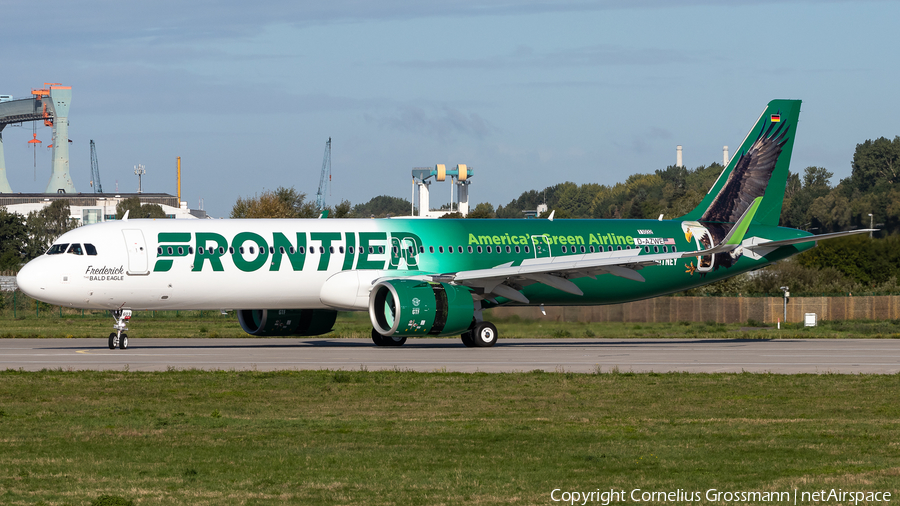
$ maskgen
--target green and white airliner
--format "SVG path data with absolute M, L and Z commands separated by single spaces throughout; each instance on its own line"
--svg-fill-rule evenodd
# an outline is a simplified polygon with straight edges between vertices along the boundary
M 690 214 L 671 220 L 611 220 L 537 219 L 503 220 L 355 219 L 161 220 L 127 219 L 81 227 L 62 235 L 45 254 L 29 262 L 18 274 L 18 286 L 29 296 L 51 304 L 77 308 L 112 310 L 116 320 L 108 347 L 128 348 L 126 325 L 134 310 L 209 309 L 236 310 L 241 327 L 253 336 L 314 336 L 330 332 L 339 311 L 369 311 L 376 346 L 401 346 L 408 337 L 460 335 L 465 346 L 491 347 L 499 337 L 495 326 L 482 318 L 484 309 L 501 305 L 591 305 L 620 303 L 674 293 L 759 268 L 811 248 L 816 241 L 868 230 L 813 236 L 807 232 L 778 226 L 801 101 L 775 100 L 770 102 L 702 202 Z

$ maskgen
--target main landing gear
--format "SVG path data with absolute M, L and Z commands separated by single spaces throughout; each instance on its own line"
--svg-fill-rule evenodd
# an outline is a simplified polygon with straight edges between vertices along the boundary
M 489 322 L 482 321 L 474 323 L 471 329 L 461 335 L 461 339 L 464 345 L 468 347 L 490 347 L 497 343 L 498 336 L 498 332 L 495 325 Z M 374 344 L 378 346 L 392 346 L 396 347 L 404 345 L 408 337 L 402 336 L 384 336 L 379 333 L 373 328 L 371 334 Z
M 123 350 L 127 349 L 128 345 L 128 338 L 124 331 L 127 331 L 127 323 L 131 318 L 132 314 L 132 310 L 117 310 L 112 312 L 116 322 L 113 327 L 117 331 L 109 334 L 108 343 L 109 349 L 114 349 L 118 347 Z
M 464 345 L 468 347 L 490 347 L 497 343 L 498 336 L 498 332 L 496 328 L 491 322 L 481 321 L 476 323 L 470 330 L 461 335 L 461 339 Z
M 391 346 L 396 347 L 401 346 L 406 343 L 407 337 L 403 336 L 404 337 L 393 335 L 395 336 L 384 336 L 379 333 L 373 327 L 371 335 L 373 342 L 378 346 Z

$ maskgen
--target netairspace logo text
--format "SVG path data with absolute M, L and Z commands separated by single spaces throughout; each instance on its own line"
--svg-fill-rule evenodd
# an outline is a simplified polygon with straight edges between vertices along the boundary
M 726 502 L 786 504 L 803 504 L 840 503 L 857 505 L 861 502 L 870 503 L 891 503 L 892 492 L 878 491 L 846 491 L 839 489 L 808 491 L 797 490 L 780 492 L 774 491 L 724 491 L 716 489 L 709 489 L 704 492 L 678 489 L 674 491 L 648 491 L 640 489 L 633 489 L 629 492 L 622 489 L 616 489 L 588 491 L 570 491 L 557 488 L 551 492 L 550 497 L 553 502 L 575 505 L 599 504 L 605 506 L 615 503 L 671 503 Z

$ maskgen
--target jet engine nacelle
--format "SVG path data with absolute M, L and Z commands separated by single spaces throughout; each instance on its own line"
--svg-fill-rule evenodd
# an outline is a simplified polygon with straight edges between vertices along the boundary
M 385 336 L 459 335 L 469 329 L 473 321 L 474 311 L 474 300 L 468 288 L 448 284 L 413 280 L 388 280 L 379 283 L 372 289 L 369 301 L 369 311 L 372 324 L 376 331 Z
M 239 322 L 243 330 L 252 336 L 311 336 L 320 335 L 328 332 L 333 328 L 337 315 L 337 311 L 318 309 L 253 309 L 251 310 L 238 310 L 237 313 Z

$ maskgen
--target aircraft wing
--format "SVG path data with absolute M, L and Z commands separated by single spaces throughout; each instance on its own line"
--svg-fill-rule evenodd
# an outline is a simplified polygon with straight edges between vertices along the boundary
M 517 266 L 510 262 L 493 268 L 463 271 L 433 277 L 437 280 L 453 282 L 474 288 L 481 288 L 488 299 L 491 294 L 526 304 L 529 300 L 519 291 L 522 287 L 535 283 L 541 283 L 574 295 L 583 295 L 582 291 L 570 280 L 582 277 L 596 278 L 597 275 L 610 274 L 640 282 L 644 282 L 644 277 L 637 271 L 648 265 L 652 265 L 664 260 L 677 259 L 686 256 L 696 256 L 698 252 L 640 255 L 642 249 L 628 249 L 608 252 L 545 258 L 527 259 Z
M 528 259 L 517 265 L 510 263 L 487 269 L 480 269 L 433 276 L 434 281 L 453 282 L 477 289 L 484 298 L 490 299 L 496 296 L 527 304 L 529 300 L 519 291 L 526 286 L 536 282 L 576 295 L 583 295 L 582 290 L 570 280 L 588 276 L 595 279 L 597 275 L 609 274 L 638 282 L 645 282 L 644 277 L 637 271 L 648 265 L 652 265 L 668 260 L 708 255 L 733 250 L 741 246 L 743 238 L 762 199 L 758 196 L 719 245 L 703 251 L 647 254 L 641 256 L 642 248 L 556 257 Z

